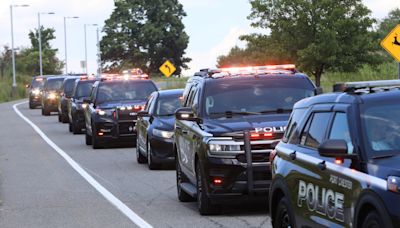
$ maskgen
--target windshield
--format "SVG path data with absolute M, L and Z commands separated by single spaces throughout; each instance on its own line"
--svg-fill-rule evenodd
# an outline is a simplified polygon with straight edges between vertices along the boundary
M 63 82 L 64 79 L 62 78 L 58 78 L 60 79 L 49 79 L 47 80 L 46 89 L 48 91 L 57 90 L 57 91 L 61 89 Z
M 89 97 L 91 92 L 94 81 L 80 81 L 77 86 L 76 89 L 74 98 L 79 99 L 85 97 Z
M 44 80 L 41 78 L 37 78 L 33 80 L 31 86 L 32 89 L 41 88 L 43 88 Z
M 396 101 L 392 101 L 394 102 L 384 104 L 383 105 L 381 101 L 380 104 L 375 103 L 369 106 L 362 110 L 362 117 L 363 123 L 365 127 L 365 134 L 367 145 L 371 152 L 370 155 L 373 157 L 379 156 L 383 156 L 389 154 L 400 154 L 400 104 Z
M 175 112 L 177 108 L 181 107 L 181 103 L 180 99 L 179 99 L 181 95 L 175 95 L 177 96 L 160 97 L 158 100 L 155 112 L 156 117 L 157 116 L 169 116 L 174 115 Z
M 262 78 L 251 80 L 221 80 L 207 86 L 205 97 L 205 114 L 212 117 L 217 117 L 228 113 L 233 114 L 256 114 L 280 112 L 290 112 L 296 102 L 304 98 L 315 95 L 314 86 L 303 78 L 286 78 L 280 77 L 275 79 L 270 78 L 266 80 Z
M 101 84 L 98 91 L 97 98 L 97 103 L 101 103 L 109 101 L 128 100 L 146 100 L 150 94 L 156 90 L 156 88 L 152 82 L 148 81 L 138 81 L 123 81 L 109 82 Z

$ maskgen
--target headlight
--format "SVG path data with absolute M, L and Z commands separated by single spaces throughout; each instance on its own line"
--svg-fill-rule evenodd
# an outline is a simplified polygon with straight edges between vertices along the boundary
M 174 133 L 175 132 L 170 131 L 166 131 L 155 129 L 152 130 L 153 134 L 153 135 L 164 138 L 167 138 L 168 139 L 173 137 Z
M 32 89 L 32 94 L 37 95 L 41 94 L 40 93 L 40 90 L 38 89 L 34 89 L 33 91 Z
M 101 109 L 96 109 L 97 114 L 101 116 L 106 116 L 104 115 L 111 116 L 113 115 L 113 111 L 115 110 L 111 109 L 103 110 Z
M 209 147 L 210 151 L 212 152 L 216 152 L 233 151 L 240 151 L 240 145 L 228 145 L 214 144 L 210 144 Z
M 88 104 L 84 103 L 82 104 L 81 105 L 82 108 L 86 108 Z
M 400 177 L 394 176 L 388 176 L 387 181 L 387 186 L 388 190 L 392 191 L 393 192 L 399 193 L 400 191 L 400 187 L 399 189 L 400 183 Z
M 55 93 L 51 93 L 46 97 L 49 99 L 56 99 L 57 95 Z

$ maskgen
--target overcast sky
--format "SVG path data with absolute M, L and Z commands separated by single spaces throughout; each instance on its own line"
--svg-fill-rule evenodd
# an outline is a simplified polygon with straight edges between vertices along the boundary
M 59 48 L 58 56 L 61 60 L 65 59 L 63 20 L 63 16 L 79 16 L 79 19 L 67 19 L 68 71 L 81 72 L 80 61 L 84 59 L 84 24 L 91 24 L 95 23 L 103 26 L 105 20 L 111 15 L 114 5 L 112 0 L 0 0 L 0 45 L 11 45 L 10 18 L 10 4 L 30 4 L 28 8 L 14 8 L 13 12 L 14 18 L 14 39 L 15 47 L 29 46 L 28 31 L 38 27 L 37 12 L 55 11 L 56 15 L 41 15 L 41 24 L 45 27 L 54 27 L 56 31 L 56 39 L 52 44 L 54 48 Z M 190 39 L 187 55 L 193 61 L 188 65 L 192 68 L 186 74 L 205 67 L 214 67 L 218 56 L 226 53 L 235 45 L 243 45 L 238 40 L 238 36 L 258 31 L 250 27 L 250 21 L 246 19 L 250 12 L 250 5 L 247 0 L 180 0 L 187 14 L 184 23 Z M 364 0 L 365 4 L 372 10 L 372 16 L 379 19 L 386 16 L 390 10 L 400 6 L 400 0 Z M 96 66 L 96 27 L 88 27 L 87 31 L 88 49 L 88 66 L 89 72 L 95 72 Z

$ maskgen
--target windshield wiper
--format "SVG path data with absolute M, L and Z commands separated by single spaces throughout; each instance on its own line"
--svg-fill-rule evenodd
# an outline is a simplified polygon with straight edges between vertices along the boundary
M 288 113 L 289 111 L 289 114 L 292 110 L 293 109 L 288 109 L 278 108 L 276 109 L 268 110 L 264 110 L 259 113 L 265 114 L 272 113 Z
M 171 113 L 173 114 L 169 114 L 157 115 L 159 117 L 174 116 L 176 114 Z
M 396 155 L 397 154 L 383 154 L 381 155 L 377 155 L 372 157 L 372 159 L 380 159 L 392 157 Z
M 223 115 L 229 118 L 230 117 L 234 116 L 235 115 L 259 115 L 262 113 L 258 112 L 254 112 L 242 111 L 227 111 L 223 112 L 214 112 L 209 114 L 212 115 Z

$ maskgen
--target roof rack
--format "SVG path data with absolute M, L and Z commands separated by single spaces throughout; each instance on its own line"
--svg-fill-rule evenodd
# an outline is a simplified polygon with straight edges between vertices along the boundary
M 338 83 L 333 86 L 333 92 L 345 92 L 354 93 L 358 91 L 356 90 L 369 90 L 369 92 L 373 92 L 373 89 L 378 88 L 396 88 L 396 87 L 400 88 L 400 80 L 378 80 L 376 81 L 368 81 L 352 82 Z

